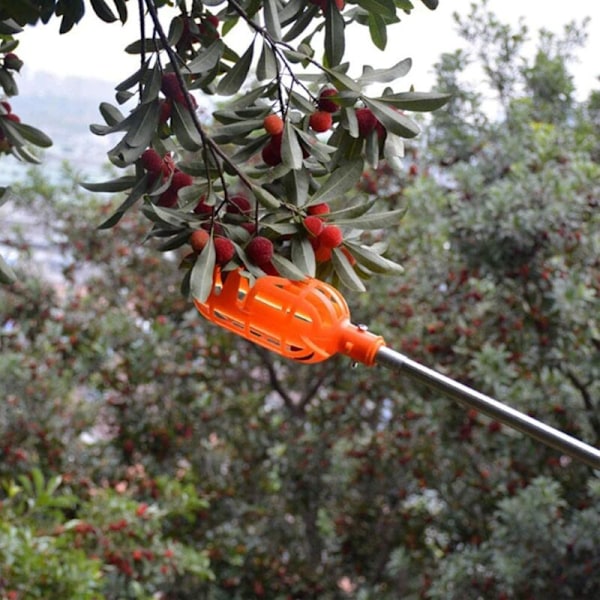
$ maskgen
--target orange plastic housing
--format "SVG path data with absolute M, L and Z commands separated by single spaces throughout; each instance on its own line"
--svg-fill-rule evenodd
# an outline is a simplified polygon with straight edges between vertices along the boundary
M 351 324 L 347 303 L 341 294 L 332 286 L 311 277 L 298 282 L 275 276 L 262 276 L 251 287 L 247 278 L 243 277 L 239 271 L 228 272 L 224 278 L 216 269 L 213 290 L 205 302 L 194 301 L 196 308 L 207 319 L 247 339 L 288 358 L 305 363 L 320 362 L 339 352 L 344 354 L 359 362 L 369 365 L 374 364 L 377 351 L 384 343 L 383 338 L 367 332 L 365 328 Z

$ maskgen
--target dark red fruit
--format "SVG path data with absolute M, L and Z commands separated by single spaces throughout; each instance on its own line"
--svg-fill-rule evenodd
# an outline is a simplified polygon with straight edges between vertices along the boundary
M 161 90 L 167 99 L 171 99 L 181 104 L 185 103 L 185 97 L 175 73 L 164 73 L 162 77 L 161 86 Z
M 359 133 L 361 137 L 367 137 L 375 128 L 377 124 L 377 119 L 369 108 L 362 108 L 356 110 L 356 115 L 358 123 Z
M 227 205 L 226 211 L 231 214 L 247 214 L 251 212 L 252 208 L 251 204 L 247 198 L 241 195 L 235 195 L 229 198 L 229 202 Z
M 276 166 L 282 163 L 281 153 L 282 135 L 273 135 L 271 139 L 263 148 L 261 152 L 261 156 L 264 162 L 269 166 Z
M 250 241 L 246 247 L 246 253 L 250 261 L 260 267 L 269 263 L 270 263 L 273 257 L 274 251 L 273 243 L 267 238 L 263 236 L 257 236 Z
M 172 207 L 176 205 L 178 200 L 177 191 L 170 187 L 166 191 L 161 194 L 158 201 L 158 206 L 168 207 Z
M 216 265 L 223 266 L 229 262 L 234 257 L 235 253 L 235 248 L 233 244 L 230 239 L 219 237 L 214 240 L 214 244 L 216 257 Z
M 163 168 L 163 159 L 157 151 L 153 148 L 149 148 L 142 153 L 141 158 L 142 167 L 147 171 L 154 174 L 157 174 L 161 172 Z
M 338 94 L 338 90 L 334 88 L 325 88 L 321 93 L 318 100 L 318 110 L 333 113 L 336 113 L 339 108 L 337 101 L 330 99 Z
M 193 178 L 188 174 L 178 170 L 176 170 L 173 175 L 170 186 L 172 188 L 177 192 L 179 190 L 185 187 L 189 186 L 193 184 Z

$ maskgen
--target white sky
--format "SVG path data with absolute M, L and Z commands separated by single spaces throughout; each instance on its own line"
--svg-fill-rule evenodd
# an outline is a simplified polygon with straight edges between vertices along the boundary
M 137 68 L 137 58 L 124 55 L 123 48 L 137 37 L 137 15 L 134 9 L 129 22 L 123 27 L 119 23 L 107 24 L 96 18 L 88 4 L 88 12 L 80 24 L 66 35 L 58 36 L 58 19 L 53 19 L 48 25 L 29 28 L 19 36 L 21 43 L 17 51 L 20 57 L 25 61 L 27 73 L 42 71 L 54 73 L 58 76 L 91 76 L 117 84 Z M 451 16 L 454 11 L 466 15 L 473 0 L 441 0 L 436 11 L 428 11 L 419 0 L 413 0 L 416 8 L 412 15 L 404 17 L 402 22 L 390 29 L 388 47 L 384 53 L 375 50 L 367 53 L 368 38 L 354 36 L 348 42 L 346 59 L 359 64 L 366 63 L 381 67 L 387 67 L 408 56 L 413 57 L 413 68 L 406 81 L 422 91 L 432 88 L 433 78 L 431 66 L 443 51 L 452 51 L 462 44 L 457 36 Z M 587 0 L 571 0 L 567 3 L 557 0 L 490 0 L 489 7 L 503 21 L 514 23 L 522 16 L 532 32 L 542 27 L 559 33 L 565 23 L 573 19 L 579 21 L 586 16 L 593 18 L 588 28 L 589 40 L 587 47 L 579 53 L 580 62 L 573 69 L 578 90 L 585 93 L 592 87 L 598 88 L 600 45 L 600 2 Z

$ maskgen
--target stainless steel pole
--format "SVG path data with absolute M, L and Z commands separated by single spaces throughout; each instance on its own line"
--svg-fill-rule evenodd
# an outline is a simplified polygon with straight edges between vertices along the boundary
M 595 469 L 600 469 L 600 450 L 593 447 L 508 406 L 494 399 L 453 380 L 399 353 L 392 350 L 385 346 L 381 346 L 378 350 L 374 362 L 385 364 L 462 403 L 483 413 L 492 418 L 572 457 L 587 464 Z

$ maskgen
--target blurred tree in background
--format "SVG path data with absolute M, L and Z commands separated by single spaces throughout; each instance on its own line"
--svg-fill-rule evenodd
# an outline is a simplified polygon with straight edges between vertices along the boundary
M 33 173 L 18 189 L 23 202 L 46 217 L 49 237 L 63 255 L 65 284 L 57 288 L 32 275 L 2 291 L 0 372 L 5 397 L 0 406 L 0 477 L 3 483 L 0 518 L 0 593 L 2 598 L 155 598 L 172 599 L 269 598 L 594 599 L 600 596 L 600 482 L 590 469 L 384 369 L 352 368 L 344 357 L 313 366 L 290 364 L 204 322 L 179 292 L 180 250 L 159 255 L 143 241 L 147 227 L 137 213 L 125 216 L 117 226 L 118 236 L 95 230 L 95 217 L 106 203 L 81 192 L 66 176 L 64 186 L 49 187 Z M 515 31 L 476 7 L 459 26 L 467 48 L 441 57 L 436 69 L 440 88 L 453 92 L 452 102 L 429 120 L 426 139 L 408 148 L 405 172 L 398 174 L 384 168 L 365 172 L 358 187 L 390 209 L 408 209 L 399 228 L 365 233 L 364 243 L 385 243 L 406 272 L 393 280 L 373 279 L 367 293 L 350 297 L 354 321 L 367 323 L 395 349 L 595 445 L 600 442 L 599 280 L 600 91 L 577 103 L 568 67 L 585 36 L 582 25 L 568 24 L 562 36 L 539 35 L 537 54 L 525 62 L 520 51 L 529 34 L 524 26 Z M 28 254 L 28 232 L 23 230 L 17 249 Z M 475 87 L 465 82 L 476 73 L 482 78 Z

